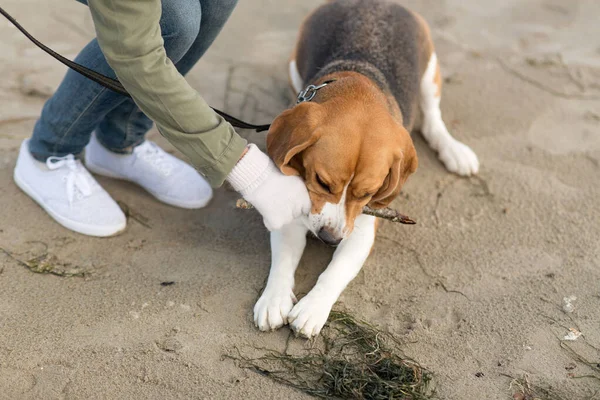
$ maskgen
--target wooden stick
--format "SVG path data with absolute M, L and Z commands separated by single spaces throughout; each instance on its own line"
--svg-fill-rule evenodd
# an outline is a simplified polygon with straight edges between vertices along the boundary
M 414 220 L 407 216 L 401 214 L 397 211 L 391 208 L 375 209 L 365 206 L 362 212 L 364 214 L 373 216 L 379 218 L 385 219 L 393 222 L 412 225 L 417 223 Z M 240 209 L 253 209 L 254 207 L 244 199 L 238 199 L 236 203 L 236 207 Z

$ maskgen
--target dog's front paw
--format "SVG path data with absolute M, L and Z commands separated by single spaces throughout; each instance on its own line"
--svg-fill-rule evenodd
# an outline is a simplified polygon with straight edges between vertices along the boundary
M 318 335 L 326 322 L 333 305 L 330 300 L 322 296 L 309 294 L 297 303 L 288 315 L 288 319 L 290 326 L 296 333 L 309 339 Z
M 468 176 L 477 174 L 479 167 L 479 162 L 477 157 L 470 147 L 454 139 L 453 139 L 442 145 L 439 151 L 439 158 L 445 166 L 447 170 L 462 176 Z
M 279 328 L 288 323 L 288 315 L 292 309 L 296 300 L 295 296 L 291 290 L 287 291 L 275 291 L 265 290 L 255 305 L 254 310 L 254 321 L 256 326 L 262 331 L 274 330 Z

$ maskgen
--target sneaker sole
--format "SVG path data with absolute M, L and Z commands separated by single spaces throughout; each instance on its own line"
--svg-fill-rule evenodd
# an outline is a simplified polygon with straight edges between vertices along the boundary
M 37 194 L 18 174 L 15 169 L 15 171 L 12 177 L 19 188 L 28 195 L 58 223 L 64 227 L 71 230 L 85 235 L 99 237 L 107 237 L 114 236 L 125 230 L 126 226 L 126 222 L 121 225 L 110 227 L 101 227 L 84 224 L 79 222 L 70 220 L 58 214 L 46 206 L 42 200 Z
M 85 165 L 88 170 L 98 175 L 133 183 L 139 186 L 160 201 L 166 204 L 177 207 L 187 209 L 197 209 L 204 208 L 212 200 L 212 196 L 209 197 L 198 202 L 185 202 L 155 193 L 136 182 L 125 177 L 114 174 L 114 173 L 85 160 Z

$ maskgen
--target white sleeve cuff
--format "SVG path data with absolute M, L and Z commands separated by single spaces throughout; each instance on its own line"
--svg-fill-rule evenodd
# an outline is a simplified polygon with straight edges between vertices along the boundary
M 237 163 L 227 177 L 227 181 L 231 184 L 233 188 L 243 196 L 245 196 L 251 193 L 262 184 L 271 173 L 278 171 L 276 167 L 269 157 L 264 153 L 254 144 L 250 144 L 247 153 Z

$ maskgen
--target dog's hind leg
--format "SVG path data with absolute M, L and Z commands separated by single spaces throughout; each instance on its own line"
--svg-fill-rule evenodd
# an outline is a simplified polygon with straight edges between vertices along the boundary
M 478 173 L 479 168 L 479 162 L 477 157 L 473 151 L 466 145 L 455 139 L 448 131 L 441 115 L 440 105 L 442 84 L 439 67 L 436 54 L 432 52 L 426 69 L 421 80 L 420 91 L 420 105 L 423 115 L 422 126 L 421 130 L 424 137 L 432 149 L 438 153 L 438 157 L 449 171 L 460 175 L 467 176 Z

